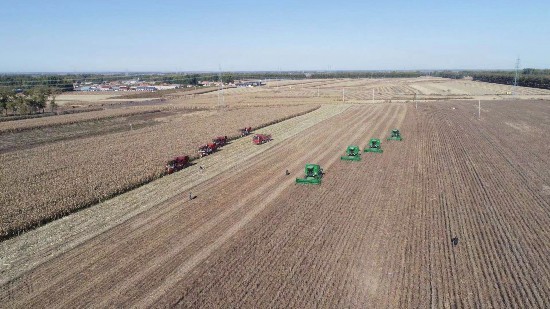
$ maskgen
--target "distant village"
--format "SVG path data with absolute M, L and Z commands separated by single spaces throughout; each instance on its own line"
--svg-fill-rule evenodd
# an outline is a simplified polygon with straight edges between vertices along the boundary
M 74 83 L 73 88 L 74 91 L 92 92 L 101 91 L 143 91 L 152 92 L 162 90 L 185 88 L 192 88 L 197 86 L 204 87 L 220 87 L 220 82 L 206 81 L 199 81 L 196 86 L 188 84 L 183 85 L 179 84 L 158 84 L 154 82 L 146 82 L 135 80 L 131 80 L 127 81 L 120 81 L 97 83 L 88 82 Z M 261 81 L 235 81 L 232 83 L 224 83 L 224 87 L 256 87 L 265 85 L 265 83 Z

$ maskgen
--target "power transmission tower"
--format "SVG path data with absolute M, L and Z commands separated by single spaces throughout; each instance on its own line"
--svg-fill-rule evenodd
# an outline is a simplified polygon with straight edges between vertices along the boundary
M 218 92 L 218 109 L 225 107 L 224 98 L 224 89 L 222 75 L 221 66 L 219 66 L 219 81 L 221 86 L 221 90 L 222 91 Z
M 514 96 L 516 94 L 516 90 L 518 78 L 520 63 L 520 58 L 518 57 L 516 61 L 515 68 L 515 72 L 514 83 L 513 92 Z

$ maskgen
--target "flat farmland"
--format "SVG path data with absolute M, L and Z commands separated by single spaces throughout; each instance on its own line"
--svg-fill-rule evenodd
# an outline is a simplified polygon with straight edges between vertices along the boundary
M 275 142 L 256 147 L 244 141 L 229 146 L 208 164 L 207 174 L 219 166 L 227 166 L 223 172 L 202 175 L 195 167 L 158 180 L 113 199 L 113 203 L 134 205 L 150 202 L 150 207 L 93 236 L 85 237 L 96 228 L 85 229 L 57 241 L 48 237 L 56 232 L 56 222 L 0 244 L 2 284 L 0 300 L 9 307 L 163 307 L 208 308 L 231 307 L 360 308 L 493 307 L 550 308 L 550 200 L 549 143 L 550 105 L 547 101 L 482 101 L 481 119 L 477 119 L 477 102 L 449 101 L 414 104 L 400 103 L 359 105 L 324 107 L 317 111 L 318 123 L 302 118 L 275 125 Z M 356 144 L 363 148 L 372 137 L 385 138 L 393 127 L 401 129 L 404 141 L 382 141 L 383 154 L 363 153 L 361 162 L 339 161 L 347 145 Z M 293 178 L 302 176 L 304 163 L 320 163 L 326 173 L 320 186 L 296 185 Z M 67 225 L 76 224 L 77 213 L 64 219 Z M 83 240 L 67 248 L 62 245 L 79 237 Z M 197 197 L 191 201 L 187 198 L 189 191 Z M 311 124 L 298 129 L 300 121 Z
M 311 111 L 319 106 L 296 105 L 281 107 L 240 107 L 221 110 L 173 109 L 156 110 L 126 109 L 103 111 L 8 122 L 12 129 L 0 133 L 0 159 L 3 165 L 0 171 L 0 185 L 4 188 L 0 193 L 0 203 L 3 207 L 0 217 L 0 238 L 7 237 L 77 210 L 97 203 L 159 177 L 164 174 L 164 163 L 176 156 L 188 155 L 195 157 L 199 146 L 211 141 L 216 136 L 237 136 L 239 128 L 246 126 L 258 127 Z
M 514 90 L 512 86 L 481 82 L 464 79 L 458 80 L 425 76 L 417 78 L 406 78 L 370 79 L 366 78 L 354 79 L 318 79 L 270 81 L 263 87 L 232 88 L 224 90 L 225 103 L 231 106 L 259 106 L 267 104 L 302 104 L 306 103 L 325 104 L 333 104 L 344 101 L 350 103 L 359 103 L 410 102 L 416 99 L 422 101 L 461 100 L 465 99 L 486 100 L 546 99 L 550 98 L 550 90 L 524 87 L 518 87 Z M 180 94 L 167 97 L 168 101 L 190 107 L 216 106 L 219 90 L 199 95 L 190 95 Z

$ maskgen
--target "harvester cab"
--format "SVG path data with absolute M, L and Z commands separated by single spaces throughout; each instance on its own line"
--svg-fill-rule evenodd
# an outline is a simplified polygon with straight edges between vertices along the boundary
M 381 144 L 380 139 L 376 139 L 372 138 L 374 139 L 370 139 L 368 146 L 364 149 L 364 152 L 371 152 L 382 153 L 383 151 L 381 147 Z
M 361 160 L 360 153 L 360 148 L 357 146 L 351 145 L 347 147 L 346 152 L 346 156 L 342 156 L 341 159 L 342 160 L 356 161 L 360 161 Z
M 399 130 L 397 129 L 393 129 L 391 132 L 390 138 L 389 136 L 387 139 L 388 141 L 391 140 L 403 141 Z
M 321 179 L 323 175 L 323 171 L 321 167 L 319 165 L 315 164 L 306 164 L 305 167 L 305 178 L 296 178 L 296 183 L 303 184 L 319 184 L 321 183 Z

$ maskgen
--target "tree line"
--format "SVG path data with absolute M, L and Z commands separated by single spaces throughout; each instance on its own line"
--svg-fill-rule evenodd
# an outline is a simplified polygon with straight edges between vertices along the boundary
M 158 82 L 171 84 L 194 85 L 198 85 L 200 81 L 211 81 L 215 82 L 219 81 L 219 73 L 213 72 L 206 72 L 204 73 L 133 73 L 129 74 L 121 73 L 82 73 L 60 74 L 0 74 L 0 86 L 10 87 L 14 89 L 18 89 L 25 90 L 37 87 L 54 87 L 62 91 L 69 91 L 73 89 L 73 84 L 77 84 L 85 82 L 89 82 L 97 84 L 123 80 L 136 80 L 146 82 Z M 416 77 L 427 74 L 425 72 L 415 71 L 339 71 L 317 72 L 291 71 L 287 72 L 271 71 L 263 72 L 226 72 L 222 74 L 222 79 L 224 83 L 230 83 L 238 79 L 315 79 L 332 78 L 383 78 L 406 77 Z
M 49 102 L 51 112 L 54 112 L 58 105 L 55 101 L 56 96 L 59 92 L 58 89 L 42 87 L 36 87 L 23 91 L 16 91 L 10 87 L 0 87 L 0 107 L 6 116 L 11 112 L 11 115 L 22 115 L 29 114 L 44 113 L 44 112 Z
M 440 71 L 433 74 L 436 76 L 447 78 L 459 79 L 467 77 L 471 77 L 473 80 L 508 85 L 513 85 L 516 77 L 516 71 Z M 517 85 L 520 86 L 545 89 L 550 89 L 550 69 L 540 69 L 526 68 L 518 72 Z

